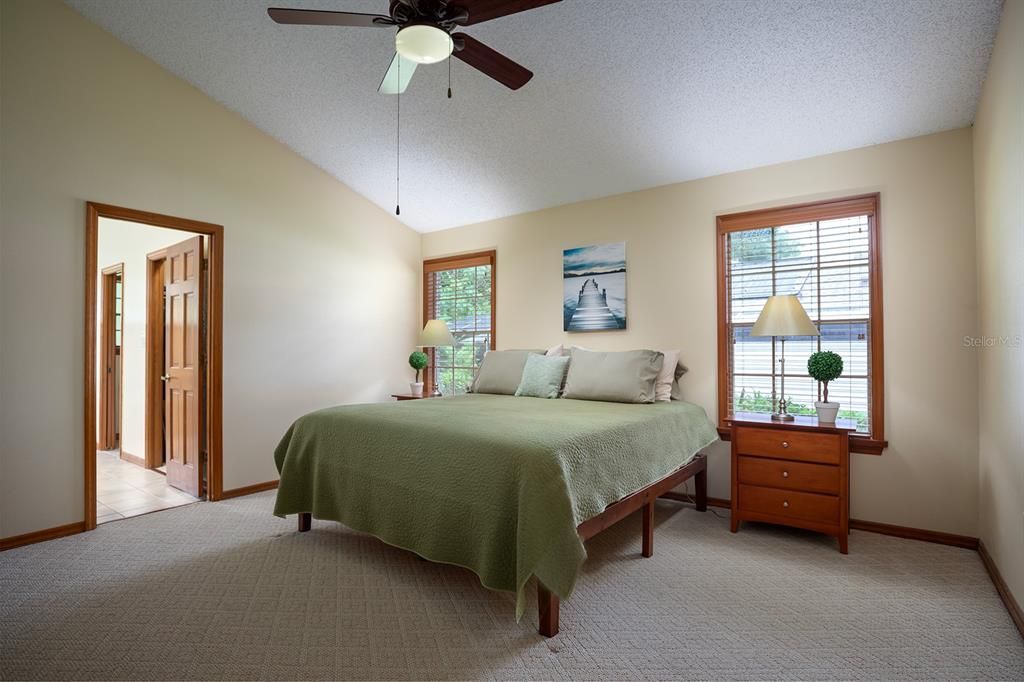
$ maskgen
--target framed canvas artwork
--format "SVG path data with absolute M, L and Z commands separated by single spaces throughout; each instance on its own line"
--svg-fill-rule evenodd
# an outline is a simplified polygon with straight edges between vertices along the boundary
M 626 328 L 626 269 L 625 242 L 573 248 L 563 250 L 563 330 L 569 332 L 616 330 Z

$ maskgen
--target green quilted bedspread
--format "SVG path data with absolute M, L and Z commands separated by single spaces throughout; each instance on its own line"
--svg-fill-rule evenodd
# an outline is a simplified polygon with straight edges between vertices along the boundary
M 274 513 L 281 516 L 310 511 L 315 518 L 337 521 L 430 560 L 464 566 L 477 574 L 485 587 L 517 593 L 517 619 L 523 612 L 523 587 L 533 575 L 561 599 L 570 596 L 586 553 L 575 527 L 601 512 L 606 506 L 658 479 L 691 460 L 696 453 L 718 438 L 702 407 L 680 401 L 634 404 L 489 395 L 467 395 L 461 397 L 333 407 L 302 416 L 289 429 L 274 452 L 280 479 Z

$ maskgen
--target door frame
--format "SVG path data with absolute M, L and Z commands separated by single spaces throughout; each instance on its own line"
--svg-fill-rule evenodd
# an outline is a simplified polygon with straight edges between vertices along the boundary
M 101 269 L 102 279 L 100 293 L 101 312 L 99 313 L 100 333 L 100 349 L 103 354 L 103 364 L 111 368 L 116 364 L 115 335 L 115 319 L 118 311 L 111 312 L 115 306 L 117 276 L 120 275 L 122 284 L 122 294 L 120 314 L 123 326 L 124 314 L 124 263 L 120 262 Z M 116 424 L 120 424 L 122 414 L 123 384 L 123 347 L 121 357 L 121 371 L 116 382 L 113 372 L 101 372 L 100 378 L 99 419 L 96 449 L 109 450 L 118 445 Z
M 164 449 L 164 412 L 163 408 L 164 386 L 160 378 L 164 371 L 163 354 L 165 328 L 163 287 L 164 283 L 164 267 L 166 259 L 166 248 L 147 254 L 146 277 L 146 337 L 144 441 L 146 445 L 145 464 L 146 469 L 155 469 L 161 465 L 161 459 L 156 455 Z
M 224 228 L 220 225 L 95 202 L 86 202 L 85 283 L 84 470 L 84 530 L 96 529 L 96 432 L 97 390 L 96 375 L 98 252 L 99 220 L 104 217 L 209 236 L 208 275 L 209 303 L 207 313 L 206 367 L 205 374 L 207 461 L 207 499 L 215 501 L 223 498 L 223 283 Z

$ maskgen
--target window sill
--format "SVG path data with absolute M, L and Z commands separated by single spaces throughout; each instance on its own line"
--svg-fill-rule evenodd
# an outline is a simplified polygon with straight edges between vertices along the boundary
M 880 456 L 888 446 L 888 441 L 875 439 L 862 435 L 850 435 L 850 452 L 855 453 Z M 719 426 L 718 430 L 721 440 L 726 441 L 730 441 L 731 437 L 731 431 L 729 427 L 725 426 Z

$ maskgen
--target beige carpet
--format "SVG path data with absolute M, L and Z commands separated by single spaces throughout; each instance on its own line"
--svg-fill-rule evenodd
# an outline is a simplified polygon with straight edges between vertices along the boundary
M 754 525 L 731 536 L 726 519 L 669 502 L 659 504 L 654 558 L 639 557 L 639 517 L 633 516 L 588 544 L 590 557 L 574 597 L 562 605 L 562 635 L 547 641 L 537 635 L 535 609 L 515 624 L 511 596 L 485 591 L 469 571 L 430 563 L 334 524 L 315 522 L 313 532 L 298 536 L 293 523 L 271 516 L 273 492 L 220 503 L 201 503 L 104 525 L 95 532 L 0 553 L 0 678 L 283 679 L 325 678 L 708 679 L 952 679 L 967 678 L 1024 679 L 1024 647 L 975 552 L 854 532 L 849 556 L 840 555 L 830 540 L 812 534 Z

